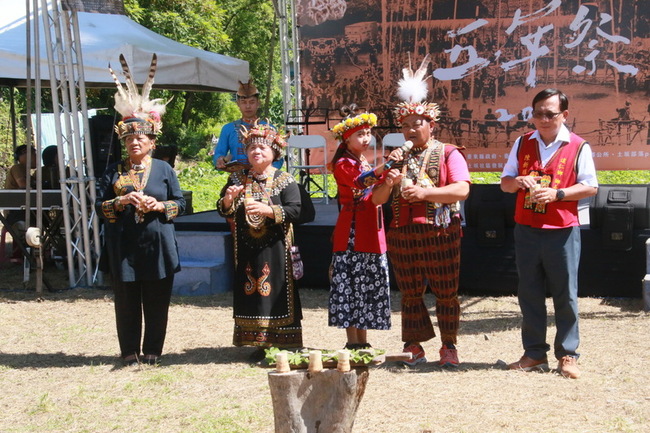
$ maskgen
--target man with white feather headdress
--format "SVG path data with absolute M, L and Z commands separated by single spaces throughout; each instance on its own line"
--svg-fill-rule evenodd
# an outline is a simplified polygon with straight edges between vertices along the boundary
M 114 128 L 126 147 L 127 158 L 109 166 L 98 183 L 96 211 L 104 223 L 104 247 L 99 267 L 110 274 L 114 296 L 117 330 L 122 362 L 126 365 L 148 364 L 155 365 L 159 363 L 166 334 L 169 307 L 175 273 L 181 270 L 173 222 L 174 218 L 184 212 L 185 202 L 176 174 L 167 162 L 152 158 L 151 154 L 156 146 L 156 138 L 162 127 L 161 117 L 165 110 L 165 104 L 162 100 L 149 98 L 157 63 L 154 53 L 148 77 L 140 94 L 124 57 L 119 55 L 126 83 L 125 89 L 113 71 L 109 68 L 118 89 L 115 98 L 115 108 L 123 117 Z M 144 315 L 144 328 L 141 323 Z
M 424 299 L 425 290 L 430 287 L 436 297 L 436 313 L 441 336 L 440 365 L 455 367 L 459 364 L 456 346 L 460 317 L 460 308 L 457 294 L 459 281 L 461 227 L 460 204 L 469 194 L 470 177 L 468 167 L 464 157 L 456 146 L 442 143 L 434 138 L 433 131 L 440 112 L 437 104 L 425 101 L 428 91 L 426 74 L 429 62 L 428 54 L 414 73 L 410 67 L 403 69 L 403 77 L 398 84 L 398 97 L 402 100 L 394 110 L 396 120 L 408 144 L 402 147 L 405 151 L 402 161 L 392 166 L 401 172 L 400 181 L 391 193 L 386 193 L 385 201 L 390 200 L 393 216 L 387 235 L 388 252 L 402 297 L 402 339 L 405 343 L 403 351 L 412 353 L 412 360 L 406 363 L 412 366 L 426 361 L 425 353 L 421 343 L 434 337 L 435 333 Z

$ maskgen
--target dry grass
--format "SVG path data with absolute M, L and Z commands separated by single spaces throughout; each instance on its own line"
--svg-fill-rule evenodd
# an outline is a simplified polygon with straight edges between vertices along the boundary
M 32 291 L 9 291 L 21 285 L 15 268 L 3 269 L 0 284 L 0 403 L 2 432 L 274 432 L 273 416 L 266 370 L 246 363 L 252 349 L 231 347 L 231 294 L 202 298 L 173 298 L 163 367 L 120 368 L 118 361 L 111 291 L 92 289 L 77 289 L 37 296 Z M 640 299 L 581 299 L 582 365 L 583 378 L 568 381 L 554 373 L 521 373 L 504 371 L 497 361 L 513 361 L 521 355 L 518 302 L 513 297 L 462 297 L 463 310 L 459 348 L 462 364 L 458 371 L 443 370 L 430 362 L 410 370 L 391 363 L 372 368 L 368 385 L 357 416 L 354 432 L 643 432 L 650 431 L 650 354 L 648 342 L 649 316 L 641 311 Z M 308 346 L 333 349 L 344 346 L 344 331 L 326 327 L 327 293 L 322 290 L 304 290 L 304 338 Z M 373 345 L 395 352 L 400 350 L 399 294 L 393 294 L 393 330 L 369 332 Z M 424 345 L 430 358 L 436 360 L 439 341 L 434 339 Z M 555 336 L 551 325 L 548 336 Z

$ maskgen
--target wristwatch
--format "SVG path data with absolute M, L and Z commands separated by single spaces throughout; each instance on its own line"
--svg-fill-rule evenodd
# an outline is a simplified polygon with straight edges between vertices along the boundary
M 558 189 L 556 193 L 557 202 L 558 201 L 562 201 L 565 197 L 565 191 L 561 189 Z

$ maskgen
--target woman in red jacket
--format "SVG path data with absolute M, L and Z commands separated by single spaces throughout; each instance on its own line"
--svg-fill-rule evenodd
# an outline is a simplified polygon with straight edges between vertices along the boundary
M 383 166 L 373 170 L 363 154 L 371 142 L 371 129 L 378 122 L 375 114 L 360 111 L 355 104 L 341 108 L 342 121 L 332 129 L 340 144 L 330 164 L 338 187 L 338 198 L 341 209 L 334 231 L 333 252 L 330 274 L 329 325 L 346 329 L 347 339 L 346 349 L 370 348 L 367 339 L 367 329 L 387 330 L 391 327 L 389 276 L 382 211 L 381 205 L 373 200 L 373 191 L 382 188 L 390 189 L 399 180 L 400 172 L 396 170 L 383 171 Z M 396 150 L 388 158 L 397 160 L 401 158 L 401 150 Z

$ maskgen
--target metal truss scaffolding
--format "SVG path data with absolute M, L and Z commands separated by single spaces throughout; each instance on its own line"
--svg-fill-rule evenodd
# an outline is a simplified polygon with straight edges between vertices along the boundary
M 86 97 L 78 19 L 76 10 L 64 10 L 60 0 L 49 0 L 50 8 L 47 0 L 40 0 L 42 23 L 48 61 L 54 119 L 61 119 L 54 122 L 56 131 L 63 214 L 65 232 L 68 274 L 71 287 L 101 283 L 97 265 L 100 250 L 99 231 L 99 223 L 94 208 L 96 193 L 96 180 L 94 174 L 92 152 L 88 121 Z M 34 17 L 38 16 L 38 0 L 34 0 Z M 38 24 L 38 20 L 34 19 L 35 28 Z M 38 58 L 39 50 L 35 50 Z
M 294 0 L 274 0 L 274 4 L 279 22 L 279 35 L 281 55 L 282 88 L 283 94 L 283 105 L 285 118 L 288 122 L 291 113 L 300 112 L 301 104 L 300 71 L 299 29 L 296 20 Z

